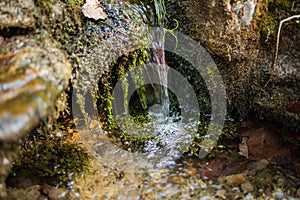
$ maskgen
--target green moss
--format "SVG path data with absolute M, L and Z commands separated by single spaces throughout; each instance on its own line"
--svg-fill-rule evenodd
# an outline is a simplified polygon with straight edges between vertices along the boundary
M 69 3 L 70 4 L 82 6 L 85 2 L 85 0 L 59 0 L 65 3 Z
M 112 90 L 117 81 L 126 76 L 127 71 L 143 64 L 147 59 L 148 52 L 144 49 L 140 49 L 123 56 L 119 58 L 114 66 L 112 66 L 112 70 L 108 73 L 104 75 L 100 82 L 99 88 L 99 92 L 97 104 L 98 110 L 101 120 L 105 123 L 107 128 L 112 129 L 116 127 L 114 121 L 112 110 Z M 129 104 L 127 96 L 128 90 L 129 85 L 124 81 L 123 87 L 124 99 L 124 106 Z
M 51 131 L 45 129 L 33 132 L 26 143 L 20 148 L 19 156 L 14 165 L 12 171 L 13 176 L 18 176 L 25 172 L 29 174 L 32 172 L 42 181 L 51 182 L 56 184 L 60 182 L 67 184 L 68 182 L 73 181 L 75 177 L 81 173 L 87 172 L 90 157 L 85 149 L 78 144 L 68 141 L 70 135 L 65 132 L 65 126 L 60 125 Z
M 53 10 L 52 2 L 48 0 L 36 0 L 35 2 L 38 7 L 40 7 L 45 14 L 50 14 L 54 11 Z
M 292 11 L 293 0 L 276 0 L 272 1 L 267 1 L 267 11 L 265 15 L 260 19 L 261 23 L 261 27 L 260 36 L 262 42 L 267 42 L 265 41 L 274 42 L 276 39 L 277 31 L 280 21 L 281 20 L 287 17 L 292 14 L 293 14 L 294 11 Z

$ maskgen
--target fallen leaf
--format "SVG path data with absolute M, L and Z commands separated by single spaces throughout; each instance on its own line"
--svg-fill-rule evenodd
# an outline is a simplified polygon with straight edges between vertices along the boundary
M 295 102 L 291 102 L 286 105 L 286 108 L 288 112 L 295 113 L 300 113 L 300 101 L 293 101 Z
M 280 137 L 278 132 L 269 127 L 266 126 L 255 130 L 247 131 L 243 133 L 242 132 L 242 136 L 247 137 L 249 138 L 247 142 L 248 150 L 250 159 L 255 160 L 267 159 L 268 161 L 275 162 L 280 160 L 290 155 L 289 149 L 286 148 L 282 145 Z
M 214 159 L 216 160 L 212 160 L 202 165 L 200 169 L 200 172 L 203 178 L 206 179 L 212 180 L 216 179 L 220 176 L 223 175 L 224 170 L 225 166 L 225 160 L 219 159 Z
M 96 20 L 102 19 L 106 19 L 107 17 L 107 15 L 100 6 L 100 1 L 98 0 L 86 0 L 86 2 L 82 7 L 82 11 L 85 17 L 92 18 Z

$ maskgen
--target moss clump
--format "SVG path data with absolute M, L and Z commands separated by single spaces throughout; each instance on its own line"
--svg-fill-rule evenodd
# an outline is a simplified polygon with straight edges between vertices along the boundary
M 85 0 L 59 0 L 65 3 L 69 3 L 75 5 L 79 5 L 80 6 L 84 4 Z
M 274 42 L 276 39 L 277 30 L 279 25 L 280 20 L 281 20 L 293 14 L 295 11 L 292 10 L 293 0 L 278 0 L 270 1 L 271 0 L 267 1 L 267 11 L 265 16 L 261 19 L 262 23 L 261 26 L 260 37 L 262 42 Z
M 37 130 L 32 133 L 27 141 L 20 149 L 19 156 L 14 165 L 12 171 L 13 176 L 18 176 L 27 171 L 28 175 L 34 172 L 42 182 L 51 182 L 56 184 L 60 182 L 67 184 L 68 182 L 73 181 L 75 176 L 81 173 L 87 172 L 90 156 L 84 148 L 78 144 L 70 141 L 71 135 L 67 133 L 64 125 L 57 126 L 53 130 L 49 131 L 41 130 Z
M 114 87 L 118 80 L 124 77 L 128 71 L 139 66 L 143 65 L 147 60 L 148 52 L 143 49 L 139 49 L 121 57 L 120 57 L 112 67 L 112 70 L 106 74 L 102 77 L 99 83 L 99 93 L 97 102 L 98 112 L 102 121 L 103 121 L 108 129 L 112 129 L 116 128 L 112 111 L 112 91 Z M 126 96 L 126 88 L 123 89 L 124 96 Z M 126 99 L 123 100 L 126 101 Z
M 51 14 L 53 11 L 53 7 L 51 1 L 45 0 L 36 0 L 35 2 L 38 7 L 42 8 L 42 10 L 44 13 L 45 14 Z

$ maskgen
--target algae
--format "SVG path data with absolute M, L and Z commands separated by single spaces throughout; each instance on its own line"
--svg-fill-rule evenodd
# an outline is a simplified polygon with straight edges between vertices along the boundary
M 58 124 L 54 125 L 48 130 L 45 125 L 30 134 L 28 140 L 20 147 L 19 156 L 15 162 L 10 176 L 17 177 L 25 172 L 29 174 L 34 172 L 37 177 L 36 178 L 43 182 L 55 181 L 57 185 L 60 182 L 67 185 L 69 182 L 74 181 L 76 176 L 83 174 L 88 172 L 88 168 L 90 156 L 85 148 L 78 143 L 74 142 L 72 138 L 76 133 L 69 134 L 66 127 L 75 126 L 68 122 L 70 124 Z

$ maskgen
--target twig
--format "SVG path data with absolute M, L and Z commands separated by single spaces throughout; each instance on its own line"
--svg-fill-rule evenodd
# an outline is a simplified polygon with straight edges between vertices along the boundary
M 280 21 L 279 27 L 278 29 L 277 38 L 276 49 L 274 61 L 273 69 L 275 69 L 277 62 L 278 54 L 279 44 L 280 34 L 282 26 L 283 23 L 287 21 L 291 20 L 295 18 L 300 18 L 300 15 L 294 15 L 292 16 L 287 18 Z

